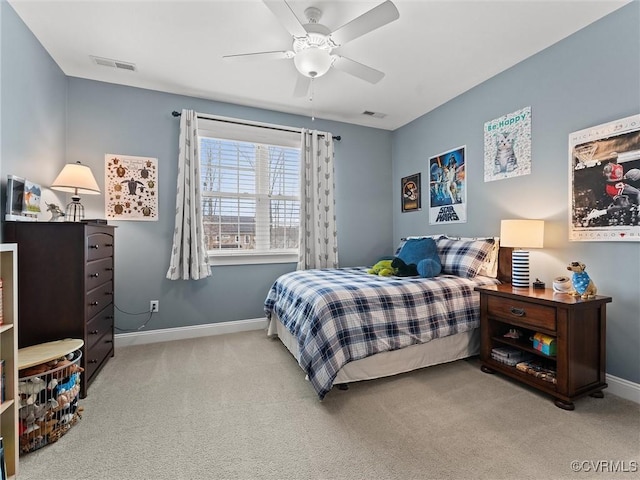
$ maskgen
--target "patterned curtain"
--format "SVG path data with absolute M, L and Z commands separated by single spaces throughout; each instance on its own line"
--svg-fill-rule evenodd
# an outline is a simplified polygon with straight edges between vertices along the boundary
M 334 151 L 332 133 L 303 130 L 301 146 L 301 209 L 300 240 L 299 245 L 300 253 L 297 270 L 320 268 L 338 268 L 337 236 L 335 210 Z
M 177 191 L 175 224 L 169 268 L 166 277 L 172 280 L 196 280 L 206 278 L 212 274 L 207 259 L 207 253 L 204 242 L 201 203 L 199 153 L 199 148 L 197 136 L 197 115 L 193 110 L 182 110 L 181 114 L 179 142 Z

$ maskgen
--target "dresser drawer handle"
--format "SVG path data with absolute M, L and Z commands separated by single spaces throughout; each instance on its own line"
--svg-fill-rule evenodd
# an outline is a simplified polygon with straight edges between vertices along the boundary
M 112 267 L 109 267 L 105 268 L 105 271 L 113 271 L 113 268 Z
M 99 273 L 95 273 L 88 275 L 92 278 L 96 278 L 99 277 Z
M 88 305 L 91 306 L 97 306 L 99 303 L 96 301 L 92 302 Z
M 115 245 L 112 243 L 108 243 L 104 245 L 107 247 L 112 247 Z
M 95 335 L 99 333 L 99 330 L 92 330 L 94 331 L 90 331 L 89 334 L 91 335 Z
M 108 344 L 113 343 L 113 340 L 105 340 L 105 343 Z
M 517 308 L 512 306 L 510 309 L 511 314 L 515 315 L 516 316 L 521 317 L 525 316 L 525 310 L 521 308 Z
M 93 244 L 95 245 L 90 245 L 89 248 L 92 249 L 98 249 L 99 247 L 99 245 L 97 244 Z
M 94 359 L 92 359 L 88 361 L 89 364 L 93 364 L 98 363 L 98 360 Z

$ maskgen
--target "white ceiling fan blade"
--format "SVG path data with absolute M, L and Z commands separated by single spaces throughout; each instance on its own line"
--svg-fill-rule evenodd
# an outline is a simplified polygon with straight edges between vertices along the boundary
M 335 55 L 335 59 L 333 63 L 333 67 L 339 70 L 357 77 L 370 83 L 374 84 L 380 81 L 385 75 L 384 73 L 380 71 L 357 62 L 348 58 L 337 55 Z
M 229 55 L 222 56 L 225 60 L 241 61 L 268 60 L 273 60 L 288 59 L 293 58 L 294 55 L 293 52 L 287 51 L 272 51 L 268 52 L 261 52 L 241 54 Z
M 303 75 L 297 75 L 297 79 L 296 84 L 294 90 L 294 97 L 298 97 L 297 98 L 306 96 L 309 91 L 312 79 Z
M 307 32 L 304 28 L 301 23 L 288 4 L 283 0 L 263 0 L 266 5 L 282 24 L 291 35 L 295 37 L 303 37 L 307 35 Z
M 384 2 L 358 17 L 331 33 L 330 37 L 336 45 L 343 45 L 348 42 L 385 25 L 399 18 L 399 13 L 396 7 L 390 0 Z

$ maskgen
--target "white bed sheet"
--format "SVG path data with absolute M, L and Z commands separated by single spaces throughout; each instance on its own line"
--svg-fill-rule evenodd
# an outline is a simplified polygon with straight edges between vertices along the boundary
M 480 338 L 479 327 L 469 331 L 441 338 L 437 338 L 426 343 L 412 345 L 402 349 L 378 353 L 372 356 L 350 362 L 343 366 L 338 373 L 333 383 L 335 385 L 390 376 L 411 371 L 416 369 L 440 364 L 470 357 L 479 354 Z M 268 336 L 277 335 L 280 340 L 291 353 L 298 362 L 299 354 L 297 340 L 276 317 L 273 313 L 272 318 L 268 323 Z

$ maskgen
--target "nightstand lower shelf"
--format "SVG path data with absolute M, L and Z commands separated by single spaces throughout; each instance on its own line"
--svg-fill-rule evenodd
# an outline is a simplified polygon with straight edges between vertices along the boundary
M 503 374 L 528 385 L 536 389 L 554 397 L 556 406 L 566 410 L 574 410 L 575 406 L 573 402 L 576 398 L 582 397 L 588 395 L 597 398 L 603 398 L 605 394 L 601 391 L 608 386 L 606 383 L 599 383 L 583 389 L 570 397 L 559 393 L 557 389 L 557 384 L 552 383 L 523 372 L 514 367 L 512 367 L 489 359 L 482 362 L 481 369 L 483 372 L 491 374 L 498 373 Z

